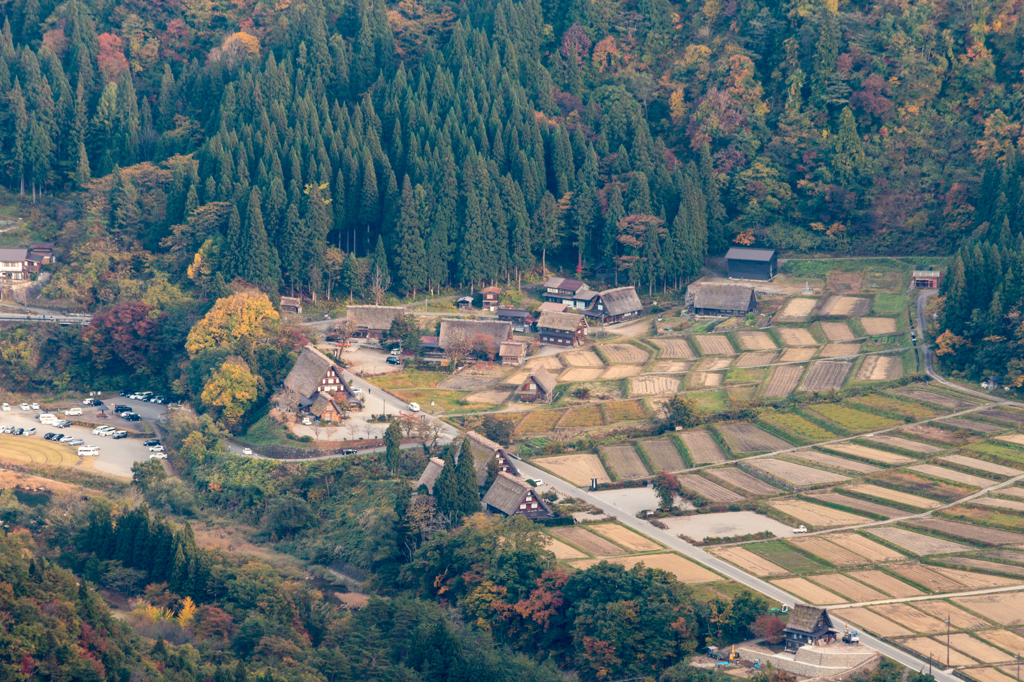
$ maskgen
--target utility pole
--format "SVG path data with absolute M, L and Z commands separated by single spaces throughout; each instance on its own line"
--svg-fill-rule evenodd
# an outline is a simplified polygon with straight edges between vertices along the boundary
M 948 614 L 946 618 L 947 630 L 947 669 L 949 668 L 950 646 L 950 617 Z
M 1015 655 L 1017 666 L 1017 678 L 1018 682 L 1019 682 L 1020 678 L 1020 652 Z

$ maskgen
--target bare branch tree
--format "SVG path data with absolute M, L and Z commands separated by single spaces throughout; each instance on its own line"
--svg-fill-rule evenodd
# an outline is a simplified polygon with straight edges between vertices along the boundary
M 445 340 L 445 348 L 443 349 L 447 357 L 450 359 L 453 370 L 464 361 L 466 357 L 473 349 L 473 343 L 471 338 L 461 329 L 455 328 L 450 330 Z
M 389 273 L 384 272 L 380 269 L 379 265 L 375 265 L 370 280 L 370 287 L 375 299 L 375 305 L 381 305 L 384 294 L 390 287 L 392 283 Z

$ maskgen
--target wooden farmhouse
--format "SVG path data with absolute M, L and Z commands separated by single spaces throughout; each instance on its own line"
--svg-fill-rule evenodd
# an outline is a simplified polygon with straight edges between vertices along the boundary
M 488 510 L 495 513 L 501 513 L 507 516 L 521 515 L 531 519 L 544 518 L 550 518 L 553 514 L 545 501 L 537 495 L 533 487 L 522 478 L 501 471 L 494 481 L 483 498 L 483 503 Z
M 835 639 L 835 630 L 826 608 L 797 603 L 789 612 L 787 626 L 784 631 L 786 649 L 794 651 L 805 645 L 815 645 L 821 642 L 827 643 Z
M 352 407 L 360 404 L 344 377 L 341 370 L 333 360 L 308 344 L 303 350 L 284 382 L 286 389 L 296 394 L 299 407 L 308 407 L 313 405 L 321 393 L 329 395 L 337 406 L 338 402 Z
M 610 324 L 638 317 L 642 314 L 643 306 L 633 286 L 614 288 L 595 294 L 586 310 L 587 315 L 596 319 L 601 323 Z
M 329 423 L 334 423 L 345 419 L 345 413 L 334 401 L 329 393 L 320 392 L 312 404 L 309 408 L 310 413 L 322 422 Z
M 936 289 L 941 286 L 943 278 L 943 272 L 930 268 L 926 270 L 914 270 L 912 274 L 912 286 L 916 289 Z
M 583 314 L 566 312 L 562 313 L 546 312 L 541 315 L 537 323 L 537 327 L 541 343 L 565 346 L 579 346 L 585 342 L 586 331 L 587 325 Z
M 471 430 L 466 432 L 464 444 L 473 458 L 476 473 L 479 486 L 484 487 L 490 470 L 507 473 L 518 476 L 518 472 L 504 447 L 480 434 Z
M 440 324 L 440 331 L 438 339 L 439 347 L 446 352 L 458 345 L 462 345 L 467 349 L 493 358 L 498 355 L 501 344 L 512 340 L 512 326 L 509 322 L 486 320 L 443 319 Z
M 556 384 L 556 380 L 545 367 L 536 367 L 531 372 L 520 384 L 516 392 L 522 402 L 551 402 Z
M 406 311 L 404 307 L 396 306 L 351 305 L 347 309 L 347 320 L 352 330 L 353 337 L 360 338 L 371 338 L 380 339 L 388 331 L 395 320 L 404 318 Z
M 510 341 L 501 344 L 499 352 L 499 356 L 501 359 L 501 364 L 505 366 L 520 366 L 524 363 L 526 356 L 527 344 L 523 342 Z
M 757 303 L 753 288 L 739 285 L 719 284 L 707 284 L 699 287 L 694 294 L 693 303 L 693 312 L 698 315 L 721 316 L 734 316 L 745 315 L 755 309 Z
M 501 288 L 496 286 L 490 286 L 481 290 L 482 302 L 482 308 L 486 311 L 494 312 L 498 309 L 501 290 Z
M 54 247 L 54 243 L 50 242 L 29 243 L 29 255 L 35 257 L 41 265 L 50 265 L 57 262 L 53 251 Z
M 741 247 L 733 247 L 728 250 L 726 257 L 729 278 L 749 280 L 770 281 L 778 274 L 778 263 L 777 254 L 774 249 L 747 248 Z
M 589 286 L 582 281 L 558 277 L 552 277 L 543 284 L 544 289 L 543 296 L 546 302 L 560 303 L 569 308 L 586 309 L 597 293 L 590 290 Z
M 302 313 L 302 305 L 300 297 L 294 297 L 280 296 L 280 306 L 282 311 L 291 313 L 300 314 Z
M 445 461 L 436 457 L 431 457 L 428 462 L 427 466 L 415 485 L 415 489 L 419 490 L 421 486 L 425 487 L 428 494 L 433 495 L 435 483 L 442 470 L 445 465 Z
M 512 326 L 514 331 L 522 333 L 527 332 L 532 324 L 533 320 L 530 311 L 507 308 L 498 308 L 496 312 L 499 321 L 509 322 Z

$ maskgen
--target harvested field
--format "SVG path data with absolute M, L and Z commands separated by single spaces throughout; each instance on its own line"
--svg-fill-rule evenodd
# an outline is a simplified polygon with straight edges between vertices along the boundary
M 620 421 L 629 421 L 642 420 L 648 418 L 638 401 L 624 400 L 604 403 L 601 406 L 604 412 L 606 423 L 612 423 Z
M 995 492 L 1001 495 L 1024 499 L 1024 488 L 1016 487 L 1009 487 L 1005 488 L 1002 488 Z
M 770 496 L 783 492 L 766 482 L 735 467 L 724 467 L 712 469 L 707 471 L 709 475 L 728 484 L 745 491 L 755 496 Z
M 823 333 L 828 341 L 834 342 L 853 341 L 855 336 L 849 327 L 846 322 L 822 322 L 820 325 Z
M 647 375 L 649 376 L 633 377 L 630 381 L 630 394 L 639 396 L 644 395 L 648 395 L 671 394 L 676 392 L 681 381 L 676 377 L 656 375 Z M 710 376 L 719 376 L 717 375 L 707 375 Z
M 575 367 L 570 367 L 563 372 L 558 378 L 558 383 L 563 383 L 587 381 L 592 381 L 600 379 L 605 370 L 601 368 Z
M 933 518 L 923 518 L 908 521 L 913 525 L 939 532 L 943 534 L 968 541 L 991 545 L 1016 544 L 1024 543 L 1024 535 L 985 527 Z
M 764 397 L 786 397 L 795 389 L 804 370 L 804 366 L 800 365 L 782 365 L 775 367 L 766 383 L 763 393 Z
M 919 389 L 908 388 L 897 391 L 902 395 L 927 403 L 941 406 L 949 409 L 953 411 L 958 411 L 977 406 L 975 404 L 941 394 Z
M 912 582 L 923 587 L 931 592 L 942 593 L 961 591 L 965 588 L 963 584 L 927 567 L 916 564 L 898 564 L 889 567 L 890 570 Z
M 1015 424 L 1020 424 L 1024 423 L 1024 414 L 1013 411 L 993 409 L 989 409 L 982 413 L 984 416 L 998 420 L 1008 422 Z
M 864 558 L 846 549 L 832 543 L 820 536 L 798 538 L 791 538 L 787 540 L 802 549 L 811 553 L 836 566 L 854 566 L 868 563 Z
M 860 493 L 871 497 L 888 500 L 904 505 L 921 509 L 932 509 L 942 506 L 941 502 L 899 491 L 870 484 L 860 484 L 848 487 L 848 491 Z
M 885 546 L 856 533 L 837 533 L 826 536 L 828 540 L 834 544 L 854 552 L 870 562 L 898 561 L 905 558 L 902 554 Z
M 485 403 L 498 405 L 506 401 L 512 393 L 507 390 L 489 390 L 468 395 L 466 399 L 472 404 Z
M 507 385 L 518 386 L 522 384 L 529 375 L 529 371 L 521 371 L 515 372 L 501 381 L 501 385 Z
M 531 368 L 544 367 L 552 372 L 556 372 L 562 369 L 563 366 L 558 357 L 553 356 L 534 357 L 526 361 L 526 366 Z
M 821 605 L 832 605 L 846 603 L 846 600 L 831 592 L 803 578 L 785 578 L 771 581 L 776 586 L 810 604 Z
M 600 346 L 601 352 L 608 358 L 609 362 L 615 363 L 634 364 L 641 364 L 646 362 L 649 356 L 647 352 L 637 347 L 630 344 L 608 344 Z
M 897 637 L 912 634 L 911 631 L 865 608 L 842 609 L 842 616 L 846 620 L 881 637 Z
M 819 561 L 797 550 L 790 544 L 780 540 L 775 540 L 770 542 L 754 543 L 744 546 L 754 553 L 765 558 L 790 572 L 797 573 L 811 572 L 820 573 L 828 567 Z
M 818 351 L 818 347 L 811 347 L 809 348 L 789 348 L 785 350 L 779 360 L 779 362 L 786 363 L 799 363 L 806 362 L 812 359 Z
M 835 358 L 852 356 L 857 355 L 860 349 L 860 344 L 856 343 L 831 343 L 822 347 L 818 357 L 821 358 Z
M 1013 575 L 1019 578 L 1024 578 L 1024 567 L 1014 565 L 1002 564 L 970 558 L 950 558 L 949 562 L 959 566 L 962 566 L 969 570 L 974 569 L 996 573 Z
M 736 352 L 725 335 L 698 335 L 691 337 L 695 340 L 703 355 L 734 355 Z
M 690 388 L 705 388 L 722 386 L 724 375 L 719 373 L 703 372 L 694 372 L 689 375 L 688 384 Z
M 893 465 L 901 465 L 911 463 L 917 461 L 912 458 L 880 450 L 849 442 L 831 443 L 826 446 L 830 449 L 879 463 Z
M 623 565 L 627 570 L 642 562 L 647 568 L 660 569 L 672 574 L 682 583 L 701 583 L 719 581 L 721 577 L 704 567 L 677 554 L 669 553 L 610 558 L 609 562 Z M 585 569 L 600 562 L 596 559 L 571 562 L 573 566 L 580 569 Z
M 691 461 L 695 464 L 702 464 L 722 462 L 726 461 L 727 457 L 713 437 L 706 431 L 702 429 L 698 429 L 691 431 L 685 431 L 676 433 L 684 445 L 690 456 Z
M 945 623 L 911 607 L 907 604 L 898 603 L 873 606 L 869 608 L 878 614 L 895 621 L 915 632 L 922 633 L 929 633 L 945 632 L 946 628 Z
M 896 333 L 897 329 L 897 324 L 896 319 L 892 318 L 874 317 L 861 317 L 860 321 L 866 333 L 870 335 L 879 335 Z
M 664 373 L 671 373 L 678 374 L 688 372 L 693 366 L 694 362 L 674 361 L 662 361 L 655 364 L 652 369 L 653 372 Z
M 1008 586 L 1019 584 L 1019 580 L 975 572 L 943 567 L 934 567 L 934 570 L 944 575 L 949 578 L 958 582 L 971 589 L 984 589 Z
M 852 366 L 851 362 L 829 362 L 820 360 L 812 363 L 809 370 L 800 387 L 801 391 L 828 391 L 841 389 Z
M 1024 637 L 1012 631 L 1000 629 L 1001 630 L 990 630 L 977 632 L 973 633 L 980 638 L 990 642 L 1009 651 L 1016 652 L 1024 651 Z
M 884 434 L 869 437 L 868 440 L 913 452 L 927 454 L 939 452 L 943 449 L 938 447 L 889 435 Z
M 744 350 L 753 351 L 773 350 L 777 348 L 776 344 L 766 332 L 758 331 L 743 331 L 735 333 L 741 346 Z
M 919 596 L 925 594 L 918 589 L 879 570 L 866 570 L 847 573 L 848 575 L 880 590 L 895 598 L 901 598 Z
M 750 465 L 767 473 L 771 476 L 797 488 L 833 483 L 838 483 L 849 480 L 847 476 L 786 461 L 772 458 L 754 460 Z
M 997 663 L 1011 661 L 1014 657 L 986 644 L 966 633 L 957 633 L 949 636 L 949 646 L 983 663 Z
M 611 473 L 618 479 L 628 479 L 643 478 L 649 475 L 642 461 L 632 446 L 603 446 L 599 449 Z
M 547 537 L 545 544 L 545 548 L 553 553 L 558 560 L 565 560 L 586 558 L 587 555 L 573 547 L 555 538 Z
M 627 553 L 622 548 L 595 534 L 579 526 L 552 528 L 551 533 L 579 548 L 593 556 L 611 556 Z
M 924 424 L 915 424 L 900 429 L 901 432 L 942 443 L 952 444 L 957 443 L 959 439 L 949 431 L 935 426 Z
M 1005 560 L 1017 564 L 1024 564 L 1024 553 L 1019 551 L 1001 550 L 982 552 L 980 556 L 990 557 Z M 1014 548 L 1018 550 L 1023 548 Z
M 618 365 L 608 368 L 601 377 L 602 380 L 612 380 L 635 376 L 639 374 L 642 368 L 640 365 Z
M 577 486 L 585 487 L 590 485 L 591 479 L 596 478 L 599 483 L 607 483 L 611 482 L 597 454 L 574 454 L 540 458 L 532 460 L 533 464 L 550 472 L 559 478 L 563 479 Z
M 887 599 L 886 595 L 844 575 L 839 574 L 818 575 L 812 578 L 815 582 L 853 602 L 866 602 Z
M 710 553 L 734 564 L 745 571 L 759 577 L 786 574 L 786 570 L 759 556 L 742 547 L 733 546 L 710 549 Z
M 903 366 L 901 357 L 888 355 L 868 355 L 864 360 L 855 377 L 858 381 L 887 381 L 899 379 L 903 374 Z
M 939 423 L 959 429 L 963 429 L 983 433 L 994 433 L 1004 430 L 1005 427 L 998 426 L 982 422 L 957 418 L 943 420 Z
M 993 667 L 988 668 L 968 668 L 963 670 L 963 673 L 978 682 L 1014 682 L 1015 679 L 1013 671 L 1007 670 L 1008 675 Z
M 445 390 L 470 391 L 478 391 L 486 388 L 495 383 L 495 377 L 491 376 L 476 376 L 470 375 L 456 374 L 448 377 L 437 384 L 437 388 Z
M 1024 592 L 1002 592 L 1004 593 L 960 597 L 956 597 L 951 600 L 975 613 L 983 613 L 989 619 L 1000 625 L 1009 626 L 1024 624 Z
M 769 452 L 791 448 L 790 444 L 766 432 L 751 424 L 745 423 L 718 423 L 715 427 L 733 452 L 746 454 L 750 453 Z
M 979 498 L 971 501 L 970 504 L 978 505 L 990 508 L 1003 509 L 1020 512 L 1024 512 L 1024 501 L 1014 500 L 1008 500 L 988 498 Z
M 685 338 L 674 338 L 670 339 L 656 339 L 651 342 L 662 350 L 659 357 L 669 359 L 677 359 L 690 360 L 695 359 L 696 356 L 692 348 Z
M 752 353 L 745 353 L 738 358 L 736 362 L 736 367 L 752 367 L 768 365 L 774 363 L 779 354 L 775 352 L 756 352 Z
M 661 549 L 661 546 L 645 537 L 623 526 L 612 523 L 589 525 L 588 530 L 595 532 L 623 547 L 632 551 L 641 552 Z
M 744 500 L 744 497 L 700 476 L 691 474 L 687 475 L 677 476 L 678 481 L 682 487 L 695 493 L 707 501 L 716 502 L 738 502 Z
M 919 556 L 962 552 L 973 548 L 962 544 L 912 532 L 901 528 L 887 527 L 877 527 L 869 529 L 870 533 L 890 543 Z
M 796 328 L 780 327 L 776 329 L 779 336 L 785 345 L 797 347 L 815 346 L 819 343 L 808 330 L 803 328 Z
M 600 357 L 592 350 L 583 350 L 562 354 L 560 357 L 566 366 L 571 367 L 603 367 L 604 364 Z
M 790 457 L 797 458 L 810 463 L 816 463 L 838 469 L 859 473 L 871 473 L 881 470 L 877 467 L 848 459 L 813 451 L 799 451 L 801 452 L 788 453 Z
M 732 358 L 707 358 L 700 361 L 694 368 L 696 371 L 716 371 L 728 369 L 732 363 Z
M 898 425 L 903 422 L 848 407 L 841 404 L 827 403 L 822 403 L 809 408 L 808 410 L 852 432 L 861 432 L 876 429 L 883 429 Z
M 945 662 L 947 658 L 947 649 L 945 641 L 941 642 L 927 637 L 918 637 L 902 640 L 898 643 L 904 647 L 919 654 L 924 658 Z M 953 649 L 948 652 L 948 658 L 950 666 L 955 667 L 975 665 L 977 661 L 964 654 Z
M 826 317 L 861 317 L 870 311 L 873 299 L 847 296 L 830 296 L 826 301 L 820 312 L 821 316 Z
M 882 516 L 889 518 L 895 518 L 909 515 L 909 512 L 904 511 L 871 502 L 836 493 L 813 494 L 813 493 L 809 496 L 823 501 Z
M 1005 442 L 1012 443 L 1010 444 L 1020 445 L 1024 446 L 1024 434 L 1015 433 L 1007 435 L 995 437 L 995 440 L 999 440 Z
M 639 442 L 646 454 L 648 459 L 658 472 L 663 471 L 673 472 L 685 469 L 686 465 L 678 449 L 672 440 L 650 440 Z
M 603 424 L 603 418 L 598 405 L 586 405 L 573 408 L 568 411 L 556 425 L 560 428 L 583 427 L 599 426 Z
M 927 464 L 914 465 L 907 468 L 909 469 L 933 477 L 978 488 L 986 488 L 997 483 L 995 481 L 938 466 Z
M 898 415 L 924 419 L 938 416 L 941 412 L 933 408 L 927 407 L 908 400 L 903 400 L 887 395 L 872 393 L 853 398 L 850 402 L 898 414 Z
M 540 410 L 529 413 L 517 427 L 517 430 L 524 435 L 544 433 L 551 431 L 566 412 L 562 411 Z
M 796 321 L 801 321 L 807 319 L 818 302 L 817 298 L 802 298 L 798 297 L 789 299 L 778 315 L 777 320 Z
M 770 505 L 781 512 L 815 528 L 822 528 L 854 525 L 870 521 L 869 519 L 846 512 L 801 500 L 783 500 L 776 502 L 771 502 Z

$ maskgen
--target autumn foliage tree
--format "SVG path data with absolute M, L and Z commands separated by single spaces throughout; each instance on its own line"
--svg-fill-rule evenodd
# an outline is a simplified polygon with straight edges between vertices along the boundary
M 104 384 L 112 380 L 120 381 L 133 376 L 148 377 L 162 365 L 161 357 L 168 350 L 164 347 L 162 324 L 166 316 L 145 303 L 120 303 L 110 309 L 94 316 L 82 336 L 88 362 L 96 371 L 96 378 Z
M 785 625 L 778 617 L 763 614 L 758 616 L 750 628 L 754 633 L 758 637 L 766 639 L 771 644 L 776 644 L 782 641 Z
M 279 328 L 280 316 L 265 293 L 255 290 L 247 289 L 218 300 L 213 307 L 192 329 L 188 335 L 185 346 L 190 356 L 195 356 L 205 350 L 222 347 L 230 348 L 241 342 L 255 345 L 266 339 L 270 334 Z

